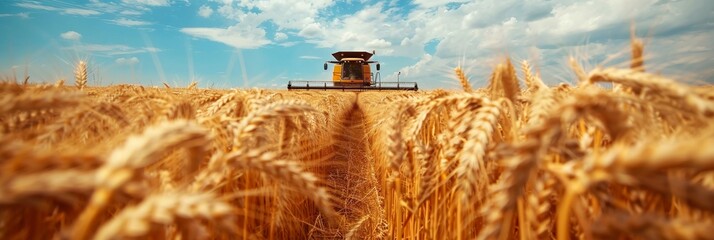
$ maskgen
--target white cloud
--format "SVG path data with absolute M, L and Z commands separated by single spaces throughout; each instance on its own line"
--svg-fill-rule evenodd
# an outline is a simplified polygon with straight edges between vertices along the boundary
M 169 0 L 122 0 L 123 3 L 130 4 L 144 5 L 151 6 L 169 6 L 170 4 Z
M 288 47 L 294 46 L 298 44 L 300 42 L 294 41 L 289 41 L 291 42 L 286 42 L 278 43 L 279 46 Z
M 382 49 L 390 47 L 392 45 L 391 42 L 389 42 L 383 39 L 375 39 L 370 41 L 365 44 L 365 47 L 370 48 L 377 48 Z
M 278 31 L 273 37 L 273 41 L 280 42 L 288 39 L 288 35 L 283 32 L 286 30 L 294 30 L 298 36 L 309 38 L 321 38 L 325 35 L 324 28 L 318 20 L 321 16 L 320 13 L 334 6 L 335 1 L 331 0 L 304 0 L 300 1 L 286 0 L 244 0 L 238 1 L 224 0 L 215 8 L 215 12 L 223 17 L 237 22 L 241 25 L 251 27 L 239 27 L 242 29 L 253 29 L 246 32 L 256 33 L 246 36 L 236 36 L 240 39 L 255 39 L 259 41 L 255 44 L 250 44 L 242 43 L 242 40 L 232 40 L 224 39 L 219 41 L 235 47 L 248 45 L 254 47 L 261 46 L 271 43 L 264 36 L 264 30 L 256 27 L 268 21 L 276 26 Z M 288 47 L 298 43 L 297 41 L 276 43 L 278 45 Z M 218 33 L 215 29 L 211 30 L 214 35 Z M 211 37 L 208 39 L 217 39 L 217 37 Z
M 69 40 L 76 40 L 74 41 L 80 40 L 80 39 L 82 35 L 74 31 L 68 31 L 61 34 L 60 33 L 61 38 Z
M 125 58 L 121 57 L 123 58 L 118 58 L 114 61 L 118 64 L 125 65 L 132 65 L 137 64 L 139 63 L 139 59 L 137 57 Z
M 555 1 L 549 0 L 415 0 L 416 8 L 405 8 L 394 2 L 372 4 L 361 0 L 355 12 L 344 14 L 344 9 L 334 10 L 335 0 L 310 0 L 298 2 L 287 0 L 246 0 L 236 1 L 222 0 L 213 9 L 216 14 L 239 23 L 229 29 L 211 28 L 188 28 L 181 31 L 190 35 L 224 43 L 234 47 L 259 47 L 271 43 L 265 36 L 265 31 L 257 27 L 268 21 L 277 28 L 272 40 L 278 45 L 293 45 L 302 40 L 321 48 L 360 50 L 375 50 L 382 55 L 409 57 L 416 63 L 402 68 L 402 76 L 414 79 L 434 79 L 452 75 L 451 71 L 462 59 L 466 59 L 464 66 L 474 65 L 474 83 L 482 83 L 499 57 L 508 54 L 517 60 L 532 59 L 534 65 L 543 69 L 545 81 L 557 82 L 568 76 L 562 61 L 569 54 L 587 49 L 582 58 L 593 64 L 601 63 L 613 53 L 626 52 L 630 20 L 638 24 L 640 36 L 652 36 L 651 43 L 671 36 L 679 36 L 689 40 L 693 34 L 714 30 L 711 18 L 714 7 L 710 0 L 666 1 L 662 0 L 612 0 L 590 1 L 566 0 Z M 679 62 L 692 63 L 706 58 L 700 56 Z M 672 41 L 673 48 L 683 47 L 683 41 Z M 657 51 L 670 52 L 674 50 L 658 46 Z M 698 46 L 710 46 L 704 41 L 697 41 Z M 282 42 L 288 38 L 286 33 L 291 34 L 290 42 Z M 711 50 L 701 50 L 706 54 L 713 54 Z M 714 60 L 706 60 L 706 64 L 713 65 Z M 548 72 L 557 72 L 547 77 Z
M 382 54 L 386 55 L 390 55 L 394 53 L 396 48 L 392 47 L 392 42 L 401 42 L 404 36 L 413 36 L 414 29 L 410 29 L 407 22 L 401 17 L 388 10 L 382 12 L 382 3 L 370 6 L 367 6 L 353 14 L 339 17 L 328 22 L 316 23 L 307 26 L 300 31 L 298 35 L 307 38 L 307 42 L 316 44 L 318 47 L 322 47 L 340 49 L 363 50 L 376 50 Z M 412 54 L 414 51 L 403 51 Z
M 148 6 L 139 4 L 129 3 L 125 3 L 117 1 L 108 1 L 90 0 L 85 6 L 89 9 L 95 10 L 104 13 L 108 13 L 127 16 L 136 16 L 152 10 Z
M 118 18 L 120 19 L 110 20 L 108 21 L 112 22 L 118 25 L 130 27 L 137 26 L 142 26 L 151 24 L 151 23 L 143 21 L 127 19 L 128 18 Z
M 41 10 L 54 11 L 58 10 L 59 9 L 54 7 L 43 5 L 37 2 L 22 2 L 20 3 L 15 4 L 16 6 L 24 8 Z
M 143 50 L 147 51 L 145 52 L 150 52 L 154 53 L 162 51 L 158 48 L 152 47 L 144 47 Z
M 288 37 L 288 35 L 282 32 L 276 32 L 274 36 L 274 40 L 277 41 L 282 41 L 287 39 Z
M 660 39 L 656 33 L 671 34 L 681 32 L 689 36 L 700 29 L 712 29 L 711 17 L 705 17 L 714 10 L 714 6 L 705 0 L 667 2 L 650 0 L 619 1 L 615 0 L 589 1 L 564 0 L 559 2 L 538 0 L 483 0 L 445 6 L 449 1 L 415 1 L 420 7 L 403 14 L 403 9 L 395 10 L 390 5 L 384 6 L 379 5 L 367 6 L 352 14 L 333 19 L 316 22 L 326 34 L 312 34 L 307 41 L 321 47 L 341 49 L 369 49 L 374 46 L 382 54 L 412 57 L 416 63 L 401 69 L 403 77 L 414 79 L 441 79 L 454 74 L 450 72 L 462 59 L 466 59 L 465 66 L 473 65 L 474 83 L 483 85 L 498 58 L 507 53 L 515 59 L 533 59 L 532 63 L 544 70 L 546 80 L 555 83 L 568 79 L 570 74 L 563 60 L 571 53 L 581 54 L 592 65 L 600 63 L 614 53 L 627 52 L 630 20 L 634 20 L 642 30 L 640 35 L 646 36 L 645 30 L 650 29 L 655 33 L 652 43 Z M 435 54 L 425 54 L 424 47 L 436 43 Z M 444 84 L 431 82 L 424 86 L 436 86 Z M 707 45 L 702 40 L 698 46 Z M 402 15 L 394 13 L 400 10 Z M 712 49 L 705 54 L 712 54 Z M 689 62 L 696 61 L 690 57 Z
M 405 67 L 401 69 L 400 68 L 400 72 L 407 76 L 411 74 L 418 74 L 425 70 L 428 65 L 432 62 L 433 57 L 429 54 L 424 54 L 420 60 L 412 66 Z
M 16 13 L 14 14 L 0 14 L 0 17 L 19 17 L 25 19 L 29 18 L 29 13 Z
M 125 45 L 117 44 L 84 44 L 82 45 L 62 48 L 65 50 L 72 51 L 78 51 L 83 52 L 94 53 L 107 56 L 122 55 L 134 54 L 152 52 L 160 52 L 161 50 L 157 48 L 148 47 L 140 48 L 136 48 Z
M 415 64 L 401 68 L 390 75 L 383 75 L 383 81 L 388 81 L 395 82 L 398 77 L 401 82 L 417 82 L 420 88 L 426 89 L 439 88 L 454 88 L 458 87 L 458 80 L 452 79 L 453 69 L 458 65 L 450 59 L 446 59 L 435 57 L 429 54 L 424 54 Z M 400 76 L 397 76 L 398 72 L 402 72 Z M 467 73 L 474 72 L 466 70 Z
M 300 36 L 308 38 L 316 38 L 320 37 L 324 35 L 324 31 L 320 24 L 318 23 L 310 23 L 301 29 L 298 34 Z
M 438 7 L 439 6 L 445 5 L 451 3 L 462 3 L 470 1 L 471 0 L 415 0 L 414 2 L 418 5 L 424 8 Z
M 619 31 L 614 33 L 627 35 L 628 28 L 630 20 L 637 20 L 641 24 L 654 17 L 662 10 L 655 6 L 657 0 L 632 0 L 628 1 L 608 0 L 595 2 L 591 1 L 585 2 L 576 2 L 571 4 L 554 6 L 552 10 L 552 16 L 528 23 L 528 27 L 532 30 L 531 34 L 552 38 L 552 43 L 563 43 L 568 41 L 572 41 L 572 36 L 580 36 L 593 33 L 600 30 L 612 27 L 616 27 Z M 634 8 L 632 6 L 641 6 Z
M 253 49 L 272 43 L 265 38 L 265 30 L 253 26 L 249 26 L 245 24 L 238 24 L 225 29 L 221 28 L 182 28 L 180 31 L 184 33 L 198 38 L 202 38 L 222 43 L 238 49 Z
M 23 2 L 15 4 L 16 6 L 24 8 L 31 9 L 51 11 L 57 11 L 63 14 L 76 15 L 87 16 L 94 15 L 98 15 L 102 13 L 94 10 L 81 8 L 61 8 L 50 6 L 44 5 L 40 2 L 30 1 L 26 1 L 28 2 Z
M 223 1 L 222 5 L 218 8 L 218 12 L 225 17 L 236 20 L 243 21 L 247 18 L 255 18 L 259 22 L 270 20 L 281 28 L 297 29 L 315 22 L 321 10 L 329 8 L 334 4 L 334 0 L 304 0 L 300 1 L 288 0 L 243 0 L 239 1 Z M 260 12 L 257 14 L 253 13 L 248 9 L 255 9 Z
M 68 9 L 64 9 L 63 12 L 65 14 L 75 15 L 88 16 L 93 15 L 97 15 L 101 14 L 100 12 L 93 10 L 86 9 L 72 8 L 66 8 Z
M 298 58 L 303 59 L 307 59 L 312 60 L 323 59 L 320 57 L 314 56 L 304 55 L 306 56 L 301 56 Z
M 674 77 L 673 79 L 689 82 L 699 82 L 702 80 L 714 81 L 714 70 L 712 70 L 712 56 L 714 52 L 714 46 L 710 43 L 714 37 L 714 31 L 702 31 L 684 35 L 674 35 L 658 39 L 645 46 L 645 53 L 644 57 L 646 70 L 652 72 L 660 72 L 666 75 Z
M 123 10 L 119 12 L 120 14 L 125 15 L 141 15 L 141 12 L 134 10 Z
M 207 18 L 211 16 L 213 12 L 213 10 L 210 6 L 204 5 L 199 8 L 198 15 L 202 17 Z

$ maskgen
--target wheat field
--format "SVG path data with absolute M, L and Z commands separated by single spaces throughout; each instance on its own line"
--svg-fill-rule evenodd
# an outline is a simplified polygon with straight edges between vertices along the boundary
M 598 68 L 586 72 L 574 61 L 570 62 L 578 84 L 547 86 L 525 61 L 514 65 L 508 58 L 495 66 L 487 87 L 474 89 L 460 67 L 454 72 L 464 89 L 409 92 L 357 92 L 199 89 L 195 83 L 185 88 L 121 85 L 105 87 L 87 86 L 86 62 L 77 63 L 75 86 L 66 86 L 63 80 L 54 85 L 22 84 L 5 81 L 0 86 L 0 239 L 8 239 L 518 239 L 713 239 L 714 214 L 714 93 L 711 87 L 689 85 L 645 71 L 641 43 L 634 41 L 630 69 Z

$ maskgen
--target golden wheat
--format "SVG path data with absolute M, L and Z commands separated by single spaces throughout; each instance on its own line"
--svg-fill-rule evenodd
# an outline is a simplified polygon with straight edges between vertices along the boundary
M 464 91 L 442 90 L 396 93 L 199 89 L 195 80 L 184 88 L 163 84 L 164 88 L 123 85 L 101 87 L 87 86 L 87 64 L 79 61 L 75 70 L 75 88 L 64 87 L 61 79 L 54 86 L 0 82 L 0 239 L 122 239 L 126 238 L 181 239 L 612 239 L 713 239 L 708 231 L 714 222 L 714 118 L 714 97 L 709 86 L 691 86 L 644 70 L 644 43 L 632 34 L 630 67 L 626 69 L 598 67 L 587 72 L 573 57 L 569 60 L 577 85 L 548 86 L 527 61 L 521 62 L 522 81 L 508 57 L 494 66 L 487 87 L 474 89 L 461 66 L 453 70 Z M 612 89 L 598 83 L 613 83 Z

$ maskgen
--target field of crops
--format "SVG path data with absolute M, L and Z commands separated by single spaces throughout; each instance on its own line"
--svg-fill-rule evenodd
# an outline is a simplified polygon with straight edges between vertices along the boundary
M 597 69 L 587 72 L 573 62 L 572 67 L 578 79 L 575 85 L 546 86 L 525 62 L 514 65 L 508 59 L 495 67 L 487 87 L 474 90 L 460 69 L 454 71 L 464 89 L 456 91 L 384 92 L 355 92 L 197 89 L 195 84 L 185 88 L 128 86 L 88 87 L 79 63 L 76 86 L 0 83 L 0 239 L 120 239 L 124 238 L 181 239 L 612 239 L 630 237 L 641 239 L 713 239 L 714 214 L 714 90 L 705 86 L 691 86 L 644 71 L 640 51 L 635 51 L 631 69 Z

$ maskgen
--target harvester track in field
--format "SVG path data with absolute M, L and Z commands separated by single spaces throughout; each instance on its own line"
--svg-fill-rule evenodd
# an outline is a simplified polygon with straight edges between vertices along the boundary
M 351 229 L 340 229 L 342 239 L 347 235 L 360 236 L 373 236 L 380 233 L 374 231 L 383 228 L 377 225 L 384 222 L 380 216 L 383 216 L 377 180 L 375 175 L 373 158 L 370 154 L 369 146 L 366 136 L 364 121 L 364 114 L 356 103 L 344 116 L 340 124 L 340 130 L 335 132 L 334 137 L 335 141 L 334 148 L 335 155 L 333 159 L 335 167 L 331 168 L 327 180 L 329 185 L 334 187 L 337 200 L 336 210 L 344 217 Z

